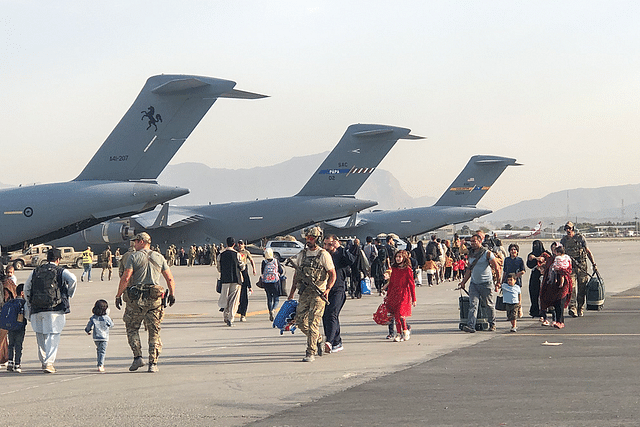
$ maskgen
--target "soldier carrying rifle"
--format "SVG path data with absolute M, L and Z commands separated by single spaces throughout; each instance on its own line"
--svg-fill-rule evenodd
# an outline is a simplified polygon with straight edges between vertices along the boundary
M 322 230 L 316 226 L 308 230 L 304 235 L 306 242 L 305 248 L 292 261 L 297 266 L 288 300 L 293 299 L 296 289 L 299 289 L 300 295 L 296 312 L 295 322 L 298 327 L 307 337 L 307 347 L 305 356 L 301 361 L 310 362 L 315 361 L 315 354 L 321 356 L 323 351 L 323 339 L 319 329 L 328 294 L 335 282 L 336 274 L 331 255 L 319 245 L 322 239 Z

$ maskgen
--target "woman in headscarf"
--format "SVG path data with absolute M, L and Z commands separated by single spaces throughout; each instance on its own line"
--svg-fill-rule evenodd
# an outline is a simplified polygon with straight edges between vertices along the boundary
M 547 251 L 545 249 L 542 241 L 538 240 L 534 240 L 532 244 L 532 252 L 527 257 L 526 265 L 531 270 L 529 284 L 529 291 L 531 307 L 530 306 L 529 315 L 534 318 L 542 316 L 539 305 L 539 301 L 540 285 L 542 273 L 538 267 L 545 262 L 545 257 L 543 257 L 543 252 L 550 256 L 551 254 Z
M 559 244 L 553 249 L 554 255 L 542 254 L 546 260 L 544 273 L 540 289 L 540 308 L 543 312 L 544 316 L 542 325 L 550 325 L 560 329 L 564 328 L 564 318 L 563 311 L 569 304 L 571 296 L 572 285 L 571 272 L 572 271 L 571 258 L 565 254 L 564 247 Z M 554 307 L 554 321 L 551 325 L 546 319 L 546 310 L 550 307 Z

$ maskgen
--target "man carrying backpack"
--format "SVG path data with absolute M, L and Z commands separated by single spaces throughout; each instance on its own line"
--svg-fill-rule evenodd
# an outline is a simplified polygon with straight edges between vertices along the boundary
M 60 340 L 61 333 L 64 327 L 66 319 L 65 314 L 70 312 L 69 299 L 73 297 L 76 289 L 77 279 L 75 275 L 68 270 L 58 266 L 61 258 L 61 253 L 59 249 L 52 248 L 47 253 L 47 263 L 36 268 L 30 275 L 25 283 L 24 291 L 26 298 L 27 311 L 30 315 L 31 327 L 36 334 L 38 349 L 38 355 L 41 362 L 43 373 L 55 373 L 54 364 Z

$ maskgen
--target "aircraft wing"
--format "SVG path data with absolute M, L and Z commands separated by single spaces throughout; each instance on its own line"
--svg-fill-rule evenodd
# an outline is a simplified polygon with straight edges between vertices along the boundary
M 366 219 L 361 218 L 357 213 L 353 213 L 350 217 L 342 218 L 330 221 L 325 221 L 324 223 L 332 227 L 339 229 L 348 229 L 358 227 L 367 223 Z
M 162 209 L 132 216 L 130 219 L 145 229 L 170 228 L 177 228 L 200 221 L 206 218 L 205 216 L 196 211 L 186 208 L 171 206 L 169 210 L 169 204 L 165 204 Z

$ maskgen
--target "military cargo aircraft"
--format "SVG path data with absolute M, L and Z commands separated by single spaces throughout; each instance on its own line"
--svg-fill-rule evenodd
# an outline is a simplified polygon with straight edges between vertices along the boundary
M 157 205 L 188 193 L 188 189 L 159 185 L 155 180 L 213 104 L 219 98 L 257 99 L 265 96 L 233 89 L 236 82 L 206 77 L 183 75 L 160 75 L 149 78 L 133 104 L 78 177 L 70 182 L 25 186 L 0 190 L 0 201 L 2 208 L 0 219 L 0 241 L 3 251 L 16 249 L 66 236 L 112 218 L 151 210 Z
M 82 247 L 88 244 L 93 245 L 123 242 L 135 233 L 143 231 L 150 233 L 153 244 L 169 245 L 220 243 L 230 236 L 253 242 L 265 237 L 284 234 L 321 221 L 344 217 L 377 204 L 375 201 L 360 200 L 355 198 L 356 193 L 399 139 L 422 139 L 422 137 L 411 135 L 409 129 L 382 125 L 354 124 L 349 127 L 337 145 L 296 196 L 263 200 L 183 207 L 164 205 L 161 210 L 132 216 L 128 222 L 113 221 L 98 225 L 66 238 L 51 242 L 55 245 Z
M 358 237 L 363 243 L 367 236 L 376 236 L 380 233 L 394 233 L 403 238 L 422 234 L 446 225 L 462 223 L 493 212 L 489 210 L 474 207 L 486 193 L 497 179 L 508 166 L 519 166 L 515 159 L 495 156 L 478 155 L 472 157 L 463 170 L 439 199 L 433 206 L 392 211 L 388 210 L 353 214 L 348 218 L 326 222 L 320 225 L 324 230 L 325 235 L 334 234 L 342 238 L 351 238 Z

